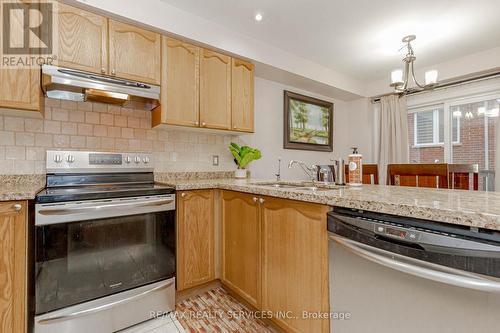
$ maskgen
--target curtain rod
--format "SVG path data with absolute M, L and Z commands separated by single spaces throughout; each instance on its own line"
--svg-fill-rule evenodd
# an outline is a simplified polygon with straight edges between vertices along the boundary
M 443 89 L 464 84 L 472 83 L 495 78 L 500 77 L 500 68 L 495 68 L 495 69 L 488 71 L 478 73 L 473 76 L 464 76 L 444 81 L 431 90 L 422 90 L 416 89 L 410 90 L 405 94 L 406 96 L 429 92 Z M 376 96 L 371 99 L 372 104 L 379 103 L 381 98 L 382 97 L 395 94 L 402 95 L 402 93 L 389 93 L 377 96 Z

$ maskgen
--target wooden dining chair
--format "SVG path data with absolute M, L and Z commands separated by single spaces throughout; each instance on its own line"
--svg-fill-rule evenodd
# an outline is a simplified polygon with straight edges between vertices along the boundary
M 477 191 L 479 188 L 479 164 L 448 164 L 449 180 L 449 189 L 455 189 L 472 190 Z
M 389 164 L 387 167 L 387 184 L 389 185 L 418 187 L 439 188 L 448 188 L 448 164 Z
M 376 164 L 362 164 L 362 183 L 365 184 L 379 185 L 378 172 L 378 165 Z M 348 165 L 346 165 L 345 168 L 345 182 L 349 184 L 349 178 L 348 176 L 349 172 Z

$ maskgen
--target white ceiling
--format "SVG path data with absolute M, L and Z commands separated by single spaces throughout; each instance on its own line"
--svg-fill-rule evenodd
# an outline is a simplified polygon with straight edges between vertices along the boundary
M 409 34 L 417 34 L 417 39 L 413 44 L 417 56 L 416 67 L 425 67 L 495 47 L 500 45 L 500 0 L 421 0 L 415 1 L 373 0 L 169 0 L 161 0 L 171 5 L 204 18 L 245 35 L 269 44 L 357 79 L 365 81 L 373 81 L 387 77 L 390 70 L 401 66 L 401 60 L 404 54 L 397 50 L 403 45 L 400 41 L 403 36 Z M 264 18 L 261 22 L 255 22 L 254 15 L 258 12 L 262 13 Z

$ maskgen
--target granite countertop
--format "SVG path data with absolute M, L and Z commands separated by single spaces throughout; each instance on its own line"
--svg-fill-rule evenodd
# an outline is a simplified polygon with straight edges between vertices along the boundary
M 230 173 L 156 173 L 155 181 L 173 186 L 178 190 L 209 189 L 222 189 L 322 204 L 326 205 L 360 209 L 376 212 L 424 219 L 453 224 L 496 230 L 500 231 L 500 192 L 488 192 L 389 186 L 382 185 L 364 185 L 360 187 L 344 187 L 332 186 L 327 190 L 315 192 L 291 188 L 276 188 L 263 186 L 258 183 L 271 182 L 268 180 L 246 179 L 242 180 L 227 178 Z M 37 193 L 45 187 L 45 175 L 0 175 L 0 201 L 23 200 L 29 200 L 34 199 Z M 195 179 L 201 177 L 210 179 Z
M 37 174 L 39 175 L 0 175 L 0 201 L 26 200 L 30 200 L 35 198 L 36 194 L 45 187 L 45 175 Z
M 290 199 L 341 207 L 361 209 L 371 211 L 396 215 L 425 219 L 454 224 L 496 230 L 500 230 L 500 193 L 457 190 L 403 187 L 380 185 L 364 185 L 360 187 L 337 187 L 333 186 L 331 190 L 314 192 L 288 188 L 272 188 L 254 184 L 266 181 L 253 179 L 244 180 L 230 179 L 174 180 L 167 179 L 163 180 L 159 177 L 158 181 L 173 186 L 178 190 L 207 189 L 222 189 Z

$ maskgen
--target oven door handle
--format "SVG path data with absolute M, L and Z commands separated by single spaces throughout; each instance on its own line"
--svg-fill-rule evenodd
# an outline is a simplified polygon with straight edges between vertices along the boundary
M 97 306 L 81 310 L 66 314 L 45 318 L 38 321 L 39 324 L 49 324 L 56 321 L 63 321 L 71 319 L 78 317 L 89 315 L 97 312 L 107 310 L 121 304 L 131 302 L 139 298 L 141 298 L 151 293 L 159 291 L 168 288 L 174 284 L 174 280 L 172 279 L 165 283 L 149 290 L 144 291 L 138 294 L 104 304 Z
M 373 247 L 338 235 L 333 233 L 329 233 L 330 239 L 345 248 L 352 253 L 367 260 L 392 269 L 412 275 L 431 280 L 459 287 L 487 292 L 500 293 L 500 282 L 488 278 L 482 275 L 431 263 Z
M 69 215 L 77 213 L 83 213 L 87 211 L 101 211 L 106 209 L 125 208 L 135 208 L 150 207 L 166 205 L 174 202 L 174 199 L 170 199 L 166 200 L 162 199 L 163 200 L 154 200 L 142 202 L 136 203 L 138 202 L 116 203 L 106 204 L 90 206 L 66 208 L 61 208 L 39 209 L 38 214 L 46 216 L 63 215 Z

